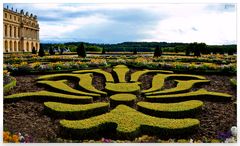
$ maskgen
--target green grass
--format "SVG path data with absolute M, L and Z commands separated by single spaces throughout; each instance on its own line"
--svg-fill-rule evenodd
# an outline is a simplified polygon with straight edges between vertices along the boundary
M 140 87 L 139 84 L 141 83 L 106 83 L 105 89 L 110 92 L 115 93 L 135 93 L 140 91 Z
M 68 118 L 72 119 L 73 118 L 78 118 L 76 119 L 83 118 L 84 118 L 96 115 L 102 114 L 107 112 L 109 107 L 109 103 L 101 102 L 97 103 L 83 104 L 70 104 L 55 102 L 46 102 L 44 103 L 45 107 L 45 111 L 55 117 Z
M 16 87 L 17 80 L 16 82 L 16 78 L 12 77 L 10 77 L 10 81 L 11 79 L 10 83 L 9 83 L 5 85 L 4 86 L 4 93 L 6 93 L 10 91 L 15 85 Z
M 150 73 L 170 73 L 168 74 L 174 73 L 172 71 L 158 70 L 144 70 L 142 71 L 137 71 L 131 74 L 131 78 L 130 82 L 137 82 L 142 75 Z
M 177 81 L 177 86 L 174 88 L 167 89 L 160 91 L 147 93 L 144 95 L 152 95 L 167 94 L 171 94 L 169 93 L 173 94 L 185 92 L 190 91 L 188 90 L 192 89 L 193 86 L 197 84 L 208 83 L 211 81 L 209 80 L 185 80 L 187 81 L 181 80 L 175 80 L 176 83 Z
M 100 94 L 90 93 L 81 91 L 74 89 L 73 88 L 69 86 L 65 83 L 68 80 L 61 80 L 57 81 L 37 81 L 38 84 L 40 84 L 50 87 L 54 90 L 56 90 L 67 94 L 82 95 L 89 96 L 93 96 L 100 97 Z
M 181 102 L 175 103 L 160 103 L 142 102 L 138 102 L 137 104 L 138 110 L 144 113 L 155 116 L 160 117 L 178 118 L 181 117 L 191 117 L 201 111 L 202 105 L 203 107 L 203 102 L 198 100 L 190 100 L 188 101 Z
M 4 96 L 4 102 L 21 100 L 22 99 L 40 100 L 49 101 L 61 101 L 71 103 L 91 103 L 93 100 L 94 99 L 90 96 L 80 96 L 64 94 L 54 92 L 44 91 L 39 91 L 37 92 L 29 92 L 25 93 L 13 94 L 8 96 Z
M 106 82 L 114 82 L 114 80 L 111 74 L 111 73 L 104 71 L 100 69 L 93 69 L 91 70 L 87 70 L 73 71 L 74 74 L 91 73 L 95 73 L 99 74 L 104 75 L 104 76 L 106 80 Z
M 122 83 L 126 83 L 126 82 L 125 78 L 127 73 L 129 72 L 129 68 L 127 66 L 123 65 L 118 65 L 114 67 L 113 70 L 117 75 L 118 79 L 119 82 Z
M 228 101 L 232 99 L 232 96 L 228 94 L 216 92 L 211 92 L 204 89 L 199 89 L 199 90 L 191 92 L 185 93 L 175 94 L 165 95 L 147 96 L 146 95 L 146 99 L 147 101 L 168 102 L 178 101 L 194 99 L 198 99 L 202 100 L 203 99 L 207 100 L 222 101 Z
M 161 135 L 187 134 L 189 132 L 193 132 L 194 129 L 198 127 L 200 123 L 199 120 L 195 119 L 188 118 L 184 119 L 176 119 L 158 118 L 143 114 L 127 106 L 123 105 L 120 105 L 108 113 L 94 117 L 82 120 L 60 120 L 60 123 L 64 131 L 69 137 L 81 139 L 82 138 L 88 138 L 96 134 L 101 131 L 108 131 L 110 128 L 112 132 L 116 129 L 118 138 L 125 138 L 130 139 L 145 133 L 149 133 Z
M 194 75 L 178 74 L 158 74 L 154 76 L 152 80 L 152 87 L 150 89 L 144 90 L 141 92 L 144 93 L 152 92 L 156 91 L 161 90 L 161 89 L 164 85 L 165 80 L 170 79 L 200 79 L 204 80 L 205 78 L 205 77 Z

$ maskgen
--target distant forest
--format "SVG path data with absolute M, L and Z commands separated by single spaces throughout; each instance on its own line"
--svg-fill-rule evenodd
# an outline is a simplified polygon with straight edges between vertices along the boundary
M 106 52 L 131 52 L 135 51 L 140 52 L 154 52 L 155 49 L 158 45 L 162 50 L 164 52 L 177 52 L 175 53 L 181 52 L 185 52 L 192 47 L 194 47 L 194 44 L 201 44 L 202 48 L 201 49 L 201 53 L 206 54 L 211 54 L 209 53 L 218 54 L 216 53 L 222 54 L 226 53 L 231 54 L 235 54 L 237 51 L 237 45 L 234 44 L 230 45 L 207 45 L 203 43 L 177 43 L 157 42 L 126 42 L 115 44 L 98 44 L 94 43 L 78 42 L 67 42 L 69 43 L 59 44 L 41 44 L 41 45 L 45 50 L 49 50 L 51 48 L 63 48 L 67 49 L 72 52 L 76 52 L 77 47 L 82 43 L 83 43 L 87 51 L 101 52 L 103 49 L 103 47 Z

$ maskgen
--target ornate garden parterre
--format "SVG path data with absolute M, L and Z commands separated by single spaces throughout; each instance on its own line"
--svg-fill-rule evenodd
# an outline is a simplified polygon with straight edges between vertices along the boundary
M 216 92 L 211 92 L 201 88 L 195 91 L 190 90 L 195 86 L 211 82 L 202 76 L 185 74 L 176 74 L 171 71 L 161 70 L 143 70 L 132 73 L 128 82 L 126 79 L 126 75 L 130 70 L 126 65 L 118 65 L 113 67 L 112 74 L 101 69 L 83 70 L 75 71 L 71 73 L 45 75 L 38 78 L 36 82 L 40 86 L 46 87 L 44 91 L 32 92 L 15 94 L 3 97 L 5 102 L 26 99 L 39 100 L 44 101 L 45 111 L 50 116 L 60 118 L 61 130 L 71 138 L 75 138 L 82 139 L 91 137 L 96 133 L 104 131 L 115 130 L 118 138 L 130 139 L 143 134 L 166 135 L 175 135 L 180 134 L 193 133 L 201 124 L 199 120 L 194 117 L 200 112 L 203 105 L 202 99 L 227 102 L 231 100 L 232 96 L 228 94 Z M 105 77 L 105 88 L 101 91 L 97 89 L 92 85 L 94 74 L 99 74 Z M 142 82 L 139 82 L 140 77 L 146 74 L 153 74 L 153 76 L 151 88 L 144 90 L 141 89 Z M 170 79 L 176 82 L 175 88 L 163 89 L 165 81 Z M 77 88 L 73 88 L 67 83 L 73 80 L 78 82 Z M 137 98 L 140 95 L 145 98 L 141 101 Z M 107 99 L 100 102 L 98 99 L 103 99 Z

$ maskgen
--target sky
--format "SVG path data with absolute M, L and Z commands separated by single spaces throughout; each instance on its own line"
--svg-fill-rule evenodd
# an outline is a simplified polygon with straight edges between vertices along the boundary
M 40 41 L 43 43 L 54 43 L 75 42 L 80 41 L 94 43 L 112 43 L 112 44 L 124 42 L 182 42 L 186 43 L 195 42 L 203 42 L 209 45 L 233 44 L 237 43 L 236 35 L 237 31 L 236 28 L 237 23 L 236 14 L 236 5 L 232 4 L 209 3 L 207 4 L 162 4 L 164 3 L 156 4 L 83 4 L 53 3 L 49 4 L 25 3 L 13 3 L 9 4 L 4 4 L 5 9 L 7 7 L 20 10 L 23 9 L 23 10 L 38 16 L 38 19 L 40 27 Z

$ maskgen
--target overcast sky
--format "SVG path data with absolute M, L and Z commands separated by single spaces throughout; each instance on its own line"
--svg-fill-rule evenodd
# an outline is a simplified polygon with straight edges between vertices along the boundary
M 128 41 L 133 41 L 180 42 L 204 42 L 208 44 L 231 44 L 236 43 L 236 6 L 233 4 L 26 4 L 20 3 L 22 4 L 4 4 L 4 8 L 8 6 L 18 10 L 23 9 L 38 16 L 40 28 L 40 38 L 41 42 L 68 42 L 81 41 L 95 43 L 119 43 Z

